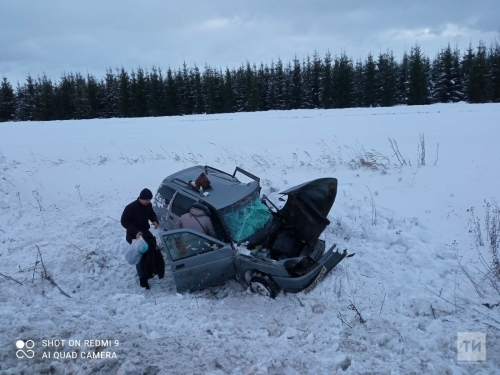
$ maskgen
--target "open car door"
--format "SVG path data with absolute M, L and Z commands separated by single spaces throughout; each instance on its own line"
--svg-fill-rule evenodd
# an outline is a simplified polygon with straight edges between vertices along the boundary
M 235 269 L 233 261 L 234 252 L 230 244 L 225 243 L 194 230 L 188 229 L 179 229 L 161 233 L 161 237 L 164 244 L 168 260 L 171 267 L 178 294 L 188 291 L 197 291 L 213 285 L 218 285 L 235 277 Z

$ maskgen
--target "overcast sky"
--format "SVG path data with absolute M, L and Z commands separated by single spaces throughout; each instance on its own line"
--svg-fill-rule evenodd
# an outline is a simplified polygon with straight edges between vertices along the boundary
M 252 63 L 270 63 L 280 57 L 285 61 L 292 60 L 295 54 L 301 59 L 317 50 L 322 57 L 328 50 L 337 55 L 344 51 L 354 59 L 365 58 L 370 50 L 374 55 L 392 48 L 397 58 L 418 42 L 424 52 L 431 58 L 448 43 L 459 46 L 463 51 L 471 41 L 475 48 L 481 38 L 489 46 L 495 39 L 500 40 L 500 0 L 386 0 L 382 1 L 258 0 L 180 1 L 156 0 L 0 0 L 0 77 L 5 75 L 14 86 L 29 74 L 36 77 L 44 73 L 57 81 L 63 72 L 93 73 L 99 78 L 104 76 L 106 67 L 123 67 L 129 71 L 138 67 L 149 68 L 155 64 L 165 70 L 169 67 L 177 69 L 185 60 L 188 66 L 196 64 L 201 68 L 206 64 L 221 68 L 238 66 L 248 60 Z

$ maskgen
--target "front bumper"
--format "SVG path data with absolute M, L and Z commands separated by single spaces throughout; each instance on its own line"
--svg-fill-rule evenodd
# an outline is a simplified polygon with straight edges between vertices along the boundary
M 347 249 L 342 252 L 334 251 L 335 245 L 333 245 L 318 262 L 316 266 L 307 273 L 298 277 L 284 277 L 270 276 L 282 290 L 286 292 L 290 292 L 294 293 L 302 291 L 311 285 L 321 273 L 321 279 L 325 277 L 335 266 L 347 256 Z M 321 270 L 325 267 L 324 271 Z

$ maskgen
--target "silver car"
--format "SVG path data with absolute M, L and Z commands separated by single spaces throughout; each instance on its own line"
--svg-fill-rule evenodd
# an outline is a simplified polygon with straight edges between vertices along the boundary
M 279 209 L 264 196 L 260 196 L 260 178 L 237 167 L 232 175 L 209 166 L 195 166 L 180 171 L 165 178 L 159 188 L 152 203 L 162 229 L 161 236 L 176 286 L 177 292 L 196 291 L 234 279 L 250 287 L 252 291 L 274 298 L 280 291 L 291 292 L 310 291 L 343 259 L 355 254 L 347 255 L 347 251 L 337 252 L 335 244 L 325 253 L 325 241 L 318 239 L 329 223 L 327 216 L 335 200 L 337 191 L 337 178 L 321 178 L 297 186 L 280 193 L 287 200 L 283 208 Z M 210 208 L 212 221 L 217 238 L 189 229 L 174 229 L 176 222 L 195 203 L 202 203 Z M 204 190 L 195 188 L 192 183 L 203 172 L 210 181 L 210 186 Z M 251 181 L 243 184 L 236 176 L 237 172 L 246 175 Z

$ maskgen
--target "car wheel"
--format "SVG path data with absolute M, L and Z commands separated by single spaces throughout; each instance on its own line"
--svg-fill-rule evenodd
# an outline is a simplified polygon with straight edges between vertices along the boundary
M 267 276 L 261 276 L 260 275 L 251 277 L 249 284 L 252 291 L 253 292 L 261 295 L 267 297 L 274 299 L 278 295 L 279 291 L 279 287 Z

